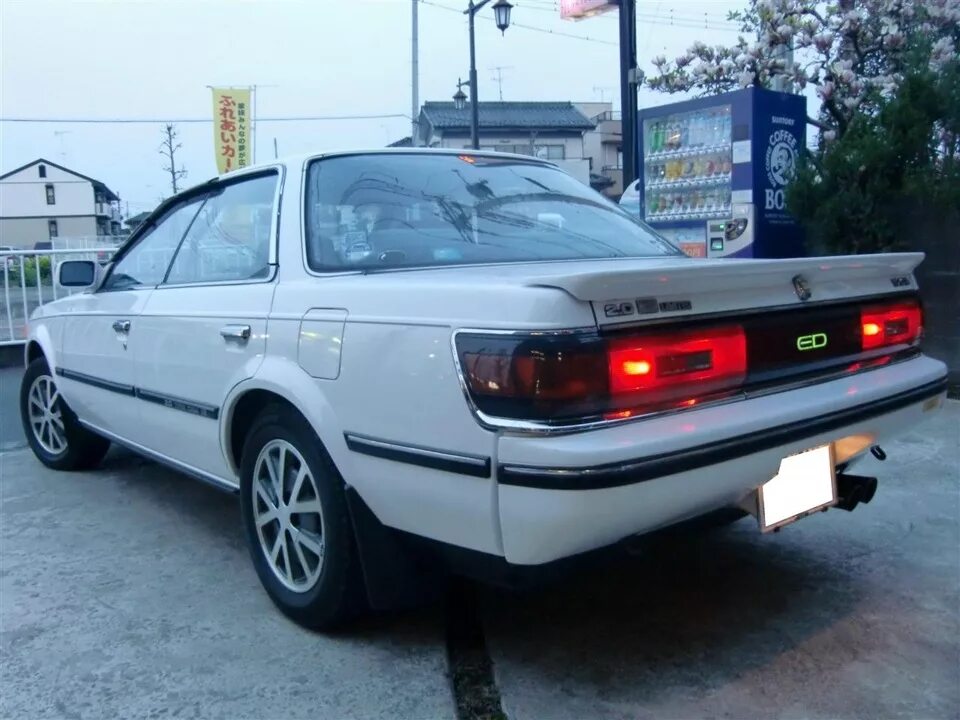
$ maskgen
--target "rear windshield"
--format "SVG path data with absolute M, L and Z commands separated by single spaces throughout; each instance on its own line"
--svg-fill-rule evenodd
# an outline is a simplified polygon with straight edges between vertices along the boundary
M 306 237 L 308 266 L 318 272 L 485 263 L 665 256 L 680 252 L 646 225 L 571 176 L 551 166 L 519 159 L 463 155 L 419 154 L 365 154 L 334 157 L 315 161 L 308 168 L 306 198 Z

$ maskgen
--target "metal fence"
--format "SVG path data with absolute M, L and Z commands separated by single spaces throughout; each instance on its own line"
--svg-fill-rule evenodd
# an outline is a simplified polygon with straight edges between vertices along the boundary
M 110 259 L 117 247 L 76 247 L 47 250 L 0 250 L 0 263 L 2 274 L 2 291 L 0 295 L 0 346 L 22 344 L 26 339 L 28 319 L 34 310 L 45 303 L 75 292 L 57 285 L 55 275 L 58 262 L 69 259 L 84 259 L 104 263 Z

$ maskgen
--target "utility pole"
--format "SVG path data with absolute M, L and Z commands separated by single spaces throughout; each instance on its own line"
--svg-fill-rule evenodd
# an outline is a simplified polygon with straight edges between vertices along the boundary
M 637 142 L 637 98 L 638 74 L 636 55 L 636 0 L 620 0 L 619 19 L 619 26 L 621 98 L 623 175 L 623 184 L 625 188 L 638 177 L 637 164 L 639 156 Z
M 186 169 L 181 165 L 180 170 L 176 169 L 175 155 L 176 151 L 182 147 L 182 143 L 177 142 L 178 134 L 175 125 L 171 123 L 167 123 L 164 127 L 161 144 L 158 152 L 167 160 L 168 164 L 162 169 L 170 174 L 172 194 L 176 194 L 179 192 L 178 181 L 187 175 Z
M 412 22 L 411 65 L 412 70 L 411 119 L 411 144 L 414 148 L 418 146 L 419 93 L 419 72 L 418 27 L 418 10 L 419 0 L 412 0 L 412 11 L 411 18 Z

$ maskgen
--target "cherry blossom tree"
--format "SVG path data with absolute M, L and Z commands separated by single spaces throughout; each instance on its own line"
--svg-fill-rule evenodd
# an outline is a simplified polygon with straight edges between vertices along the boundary
M 822 106 L 818 117 L 808 121 L 822 129 L 822 140 L 829 142 L 844 134 L 857 113 L 872 113 L 898 90 L 908 66 L 922 53 L 922 60 L 934 73 L 956 57 L 960 46 L 960 0 L 833 0 L 825 3 L 812 0 L 751 0 L 747 10 L 731 13 L 729 18 L 741 24 L 741 34 L 734 45 L 711 45 L 698 41 L 673 61 L 661 55 L 653 60 L 657 73 L 644 81 L 650 88 L 672 93 L 700 91 L 703 96 L 752 86 L 769 87 L 780 81 L 800 90 L 814 85 Z

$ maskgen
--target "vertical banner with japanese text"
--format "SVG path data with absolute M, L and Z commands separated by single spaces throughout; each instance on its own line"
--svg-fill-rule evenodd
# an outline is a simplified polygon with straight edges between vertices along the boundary
M 250 89 L 213 88 L 214 132 L 214 144 L 218 173 L 223 173 L 250 165 L 251 161 L 253 138 L 251 134 Z

